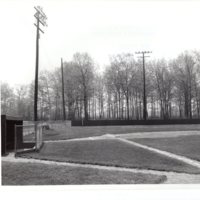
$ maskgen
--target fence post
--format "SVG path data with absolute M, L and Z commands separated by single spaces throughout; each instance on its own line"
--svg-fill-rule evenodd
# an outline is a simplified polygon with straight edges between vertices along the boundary
M 15 125 L 15 128 L 14 137 L 15 135 L 14 140 L 14 148 L 15 156 L 16 158 L 17 150 L 17 125 Z
M 41 143 L 41 144 L 40 148 L 42 146 L 43 138 L 43 125 L 41 128 L 41 141 L 40 139 Z
M 35 121 L 35 147 L 37 151 L 37 136 L 38 138 L 37 133 L 37 121 Z

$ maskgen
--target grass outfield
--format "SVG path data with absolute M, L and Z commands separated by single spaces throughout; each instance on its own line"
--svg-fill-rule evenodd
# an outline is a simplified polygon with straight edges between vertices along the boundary
M 2 185 L 51 185 L 88 184 L 152 184 L 161 183 L 166 180 L 166 176 L 163 176 L 147 174 L 136 173 L 126 172 L 113 171 L 94 169 L 90 169 L 78 167 L 73 167 L 53 165 L 42 164 L 30 163 L 20 163 L 2 162 Z
M 139 143 L 149 146 L 159 149 L 163 150 L 180 155 L 184 156 L 200 161 L 200 136 L 196 135 L 192 135 L 190 136 L 182 136 L 171 138 L 153 138 L 133 139 L 132 140 Z
M 89 137 L 94 136 L 98 136 L 106 134 L 118 134 L 129 133 L 146 132 L 150 132 L 169 131 L 180 131 L 195 130 L 199 130 L 200 132 L 200 125 L 197 124 L 193 125 L 152 125 L 146 126 L 148 125 L 142 126 L 105 126 L 81 127 L 75 126 L 77 127 L 72 127 L 68 122 L 66 126 L 62 126 L 62 128 L 57 127 L 53 130 L 46 130 L 44 133 L 44 140 L 59 140 L 77 138 Z
M 26 153 L 20 156 L 29 157 L 48 160 L 61 161 L 65 162 L 86 163 L 103 165 L 114 166 L 127 167 L 145 169 L 152 169 L 157 170 L 170 171 L 190 173 L 200 173 L 200 169 L 184 163 L 180 161 L 173 159 L 167 157 L 159 154 L 142 149 L 115 139 L 113 140 L 95 140 L 75 141 L 71 141 L 52 143 L 46 143 L 41 150 L 40 153 Z

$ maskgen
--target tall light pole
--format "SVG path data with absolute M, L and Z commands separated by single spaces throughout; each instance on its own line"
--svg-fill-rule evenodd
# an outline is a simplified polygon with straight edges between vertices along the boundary
M 43 26 L 47 26 L 46 22 L 47 18 L 42 9 L 40 6 L 36 6 L 38 7 L 34 7 L 36 11 L 36 12 L 34 16 L 36 19 L 36 24 L 34 24 L 36 27 L 36 60 L 35 77 L 35 84 L 34 101 L 34 121 L 38 121 L 37 110 L 38 93 L 38 76 L 39 60 L 39 44 L 40 32 L 44 33 L 40 28 L 40 23 Z
M 62 96 L 63 110 L 63 120 L 66 120 L 66 114 L 65 107 L 65 103 L 64 88 L 64 78 L 63 65 L 63 61 L 61 57 L 61 69 L 62 83 Z
M 145 56 L 145 54 L 148 54 L 153 52 L 147 51 L 142 51 L 140 52 L 134 52 L 137 54 L 142 54 L 143 64 L 143 119 L 146 120 L 147 118 L 147 109 L 146 94 L 146 80 L 145 65 L 145 57 L 149 57 L 150 56 Z

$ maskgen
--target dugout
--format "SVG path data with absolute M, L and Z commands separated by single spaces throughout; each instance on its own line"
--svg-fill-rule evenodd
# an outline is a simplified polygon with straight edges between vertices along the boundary
M 9 152 L 10 151 L 14 150 L 15 146 L 15 125 L 23 125 L 23 121 L 22 118 L 10 116 L 5 115 L 1 115 L 1 155 L 7 155 Z M 22 128 L 20 132 L 19 130 L 17 134 L 18 135 L 17 140 L 18 145 L 19 143 L 22 144 L 23 142 L 23 137 Z

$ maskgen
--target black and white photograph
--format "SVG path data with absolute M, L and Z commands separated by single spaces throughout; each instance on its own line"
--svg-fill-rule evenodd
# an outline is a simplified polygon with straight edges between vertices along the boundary
M 1 188 L 11 188 L 27 186 L 34 188 L 48 187 L 53 188 L 87 188 L 94 187 L 95 189 L 115 187 L 129 188 L 134 194 L 134 188 L 141 189 L 140 193 L 145 193 L 145 188 L 152 187 L 159 192 L 159 188 L 169 187 L 173 189 L 182 187 L 183 193 L 193 187 L 200 191 L 200 0 L 148 0 L 44 0 L 0 0 L 1 36 L 0 40 L 1 58 Z M 175 195 L 169 198 L 163 197 L 158 199 L 185 199 Z M 189 199 L 197 198 L 195 191 Z M 114 199 L 127 199 L 119 195 Z M 101 199 L 97 194 L 95 199 Z

